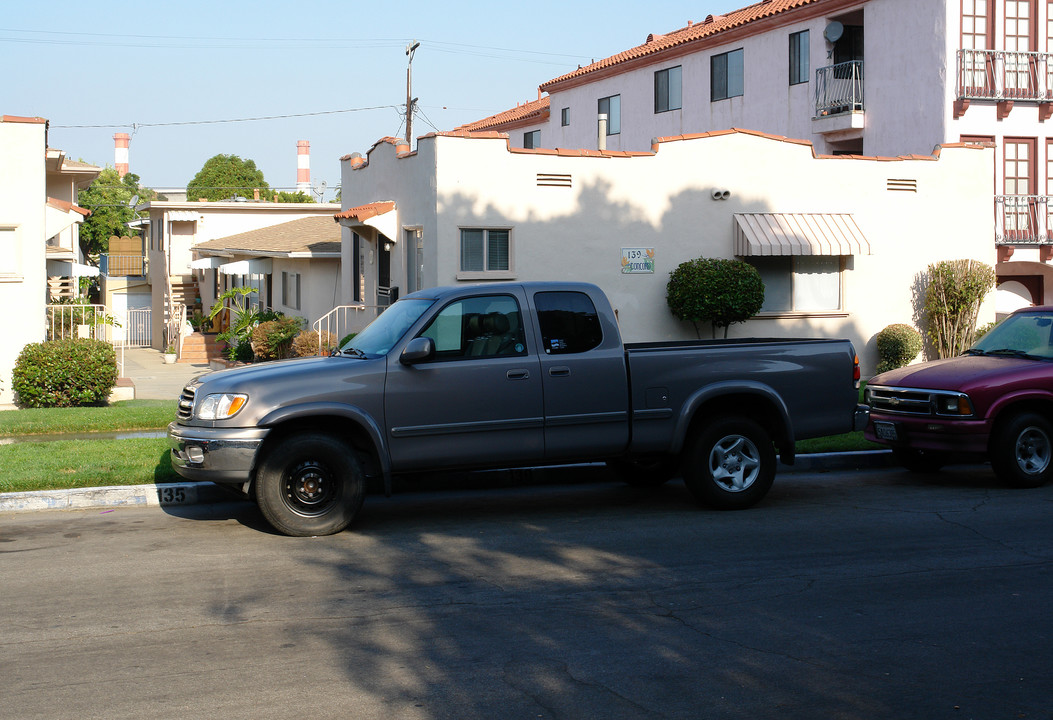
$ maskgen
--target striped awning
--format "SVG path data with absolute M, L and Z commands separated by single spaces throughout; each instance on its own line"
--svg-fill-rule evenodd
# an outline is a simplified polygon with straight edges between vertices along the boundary
M 756 256 L 821 255 L 827 256 L 866 255 L 871 254 L 870 244 L 856 223 L 852 215 L 845 213 L 735 213 L 735 256 Z

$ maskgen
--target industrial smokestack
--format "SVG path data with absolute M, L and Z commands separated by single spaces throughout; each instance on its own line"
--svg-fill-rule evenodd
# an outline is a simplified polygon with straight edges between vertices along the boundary
M 309 141 L 303 140 L 297 142 L 297 178 L 296 191 L 304 193 L 309 196 L 311 195 L 310 158 Z
M 115 143 L 115 168 L 120 178 L 123 178 L 129 171 L 129 147 L 130 135 L 126 133 L 118 133 L 113 136 Z

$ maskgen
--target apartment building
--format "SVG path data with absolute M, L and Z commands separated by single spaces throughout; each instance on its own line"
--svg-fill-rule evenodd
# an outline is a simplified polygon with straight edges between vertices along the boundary
M 964 141 L 995 144 L 992 168 L 989 236 L 998 249 L 1000 282 L 1013 280 L 1031 302 L 1053 302 L 1053 202 L 1053 1 L 1027 0 L 767 0 L 646 37 L 642 44 L 540 84 L 537 99 L 458 129 L 470 131 L 491 130 L 508 133 L 511 146 L 521 148 L 597 148 L 629 151 L 648 150 L 653 139 L 739 127 L 811 141 L 818 154 L 881 157 L 930 154 L 937 145 Z

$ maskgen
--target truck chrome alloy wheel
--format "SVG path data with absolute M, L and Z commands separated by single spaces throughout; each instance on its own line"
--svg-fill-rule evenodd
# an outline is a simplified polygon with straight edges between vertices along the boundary
M 761 457 L 758 448 L 749 438 L 739 435 L 729 435 L 715 444 L 709 456 L 709 466 L 715 483 L 730 492 L 741 492 L 749 488 L 761 474 Z
M 1015 447 L 1015 455 L 1016 461 L 1021 471 L 1029 475 L 1037 475 L 1046 471 L 1053 456 L 1053 446 L 1049 437 L 1042 429 L 1034 426 L 1029 426 L 1018 435 Z
M 336 495 L 336 485 L 331 478 L 331 474 L 325 466 L 316 461 L 305 461 L 291 470 L 285 478 L 284 487 L 284 500 L 291 510 L 301 515 L 316 515 L 324 513 Z

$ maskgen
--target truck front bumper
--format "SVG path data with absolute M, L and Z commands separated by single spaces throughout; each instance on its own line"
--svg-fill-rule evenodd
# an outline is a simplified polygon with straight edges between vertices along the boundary
M 907 448 L 971 456 L 986 453 L 991 428 L 988 420 L 953 420 L 931 417 L 916 417 L 876 413 L 872 411 L 864 436 L 871 441 L 888 445 L 894 448 Z
M 267 433 L 268 428 L 205 428 L 184 426 L 174 422 L 169 424 L 168 431 L 172 466 L 179 475 L 189 480 L 213 482 L 227 484 L 241 484 L 251 480 L 257 454 Z

